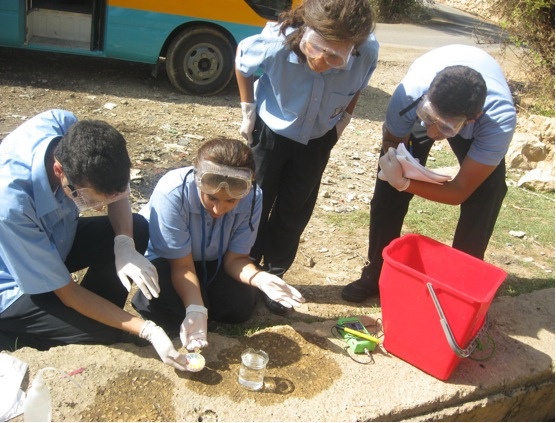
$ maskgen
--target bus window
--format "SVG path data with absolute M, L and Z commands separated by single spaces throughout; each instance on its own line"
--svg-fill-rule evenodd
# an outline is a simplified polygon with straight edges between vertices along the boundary
M 289 0 L 246 0 L 249 5 L 261 16 L 269 20 L 276 20 L 281 12 L 285 10 L 290 8 L 292 2 Z

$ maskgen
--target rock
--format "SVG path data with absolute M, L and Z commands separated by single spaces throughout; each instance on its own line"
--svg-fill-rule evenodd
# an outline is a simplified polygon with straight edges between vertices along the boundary
M 518 128 L 513 138 L 506 156 L 506 162 L 508 167 L 509 173 L 517 176 L 521 175 L 516 185 L 533 191 L 544 192 L 554 192 L 554 183 L 555 175 L 553 162 L 554 156 L 554 124 L 553 119 L 542 116 L 535 115 L 518 117 Z
M 526 188 L 533 191 L 550 193 L 548 192 L 554 192 L 555 188 L 554 183 L 555 176 L 554 167 L 551 163 L 545 162 L 540 162 L 535 169 L 528 172 L 520 178 L 517 185 L 520 187 Z
M 522 153 L 529 161 L 534 162 L 539 162 L 545 160 L 547 157 L 547 149 L 544 143 L 537 139 L 527 143 L 523 146 Z
M 530 170 L 535 166 L 531 163 L 546 159 L 546 150 L 544 144 L 539 141 L 538 137 L 529 133 L 520 133 L 516 132 L 513 138 L 508 151 L 506 155 L 506 159 L 508 167 L 513 169 Z

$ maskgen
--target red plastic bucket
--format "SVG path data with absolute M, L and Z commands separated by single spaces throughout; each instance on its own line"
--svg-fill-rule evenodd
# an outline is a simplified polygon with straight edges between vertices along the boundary
M 497 290 L 507 275 L 502 269 L 427 237 L 416 234 L 408 234 L 394 240 L 383 251 L 384 262 L 379 282 L 384 336 L 384 346 L 387 351 L 440 380 L 447 380 L 461 360 L 465 357 L 485 323 L 488 309 Z

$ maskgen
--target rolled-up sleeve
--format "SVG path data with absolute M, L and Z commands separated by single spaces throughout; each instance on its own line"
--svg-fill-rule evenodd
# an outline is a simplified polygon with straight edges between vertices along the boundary
M 243 76 L 248 77 L 254 74 L 264 61 L 268 47 L 268 46 L 263 39 L 261 39 L 259 35 L 254 35 L 256 36 L 249 37 L 241 41 L 238 46 L 235 63 L 237 69 Z

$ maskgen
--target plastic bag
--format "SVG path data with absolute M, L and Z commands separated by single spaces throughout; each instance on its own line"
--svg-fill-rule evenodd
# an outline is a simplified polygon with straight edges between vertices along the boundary
M 23 405 L 25 398 L 25 393 L 21 388 L 21 384 L 29 365 L 26 363 L 4 352 L 0 352 L 0 398 L 3 398 L 0 402 L 0 421 L 7 421 L 23 413 Z

